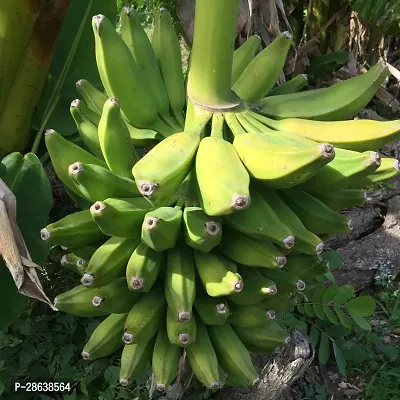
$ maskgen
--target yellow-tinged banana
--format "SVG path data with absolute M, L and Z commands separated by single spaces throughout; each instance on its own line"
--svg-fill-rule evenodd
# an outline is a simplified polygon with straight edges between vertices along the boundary
M 83 285 L 79 285 L 68 291 L 60 294 L 55 298 L 54 303 L 55 307 L 59 310 L 77 316 L 83 317 L 87 317 L 100 316 L 109 314 L 109 312 L 98 308 L 93 306 L 92 302 L 94 295 L 94 291 L 91 289 L 89 289 Z
M 92 164 L 87 164 L 80 162 L 76 162 L 68 167 L 68 172 L 69 176 L 79 191 L 81 196 L 92 202 L 101 201 L 110 198 L 120 197 L 121 198 L 131 198 L 141 196 L 134 181 L 134 180 L 120 176 L 103 167 Z
M 110 170 L 115 173 L 127 178 L 132 178 L 131 170 L 133 166 L 139 159 L 135 149 L 127 127 L 122 119 L 119 100 L 115 98 L 110 98 L 104 105 L 102 114 L 98 128 L 98 135 L 102 153 Z
M 181 54 L 179 38 L 176 34 L 169 12 L 164 8 L 160 8 L 156 15 L 152 40 L 152 45 L 158 64 L 168 95 L 171 111 L 173 116 L 179 124 L 183 126 L 184 122 L 182 114 L 186 99 L 184 79 L 182 68 Z
M 227 320 L 230 314 L 230 310 L 227 302 L 225 298 L 217 297 L 212 297 L 207 294 L 202 286 L 200 282 L 199 283 L 196 288 L 196 296 L 194 304 L 197 314 L 204 324 L 209 325 L 220 325 L 224 324 Z
M 240 292 L 243 288 L 243 282 L 240 275 L 237 272 L 237 267 L 235 262 L 220 254 L 202 252 L 198 250 L 194 250 L 194 257 L 196 268 L 207 294 L 213 297 L 225 296 Z
M 268 203 L 258 192 L 251 191 L 252 203 L 249 208 L 246 209 L 239 213 L 229 215 L 224 217 L 225 223 L 240 232 L 252 237 L 263 240 L 267 239 L 273 241 L 280 247 L 289 249 L 293 247 L 295 243 L 295 238 L 292 231 L 282 222 Z
M 221 243 L 218 248 L 218 250 L 231 259 L 238 263 L 251 267 L 282 268 L 286 263 L 286 258 L 270 241 L 255 239 L 240 232 L 230 228 L 225 227 Z
M 164 202 L 174 194 L 190 171 L 194 160 L 194 157 L 200 142 L 200 136 L 197 134 L 191 134 L 186 132 L 182 132 L 173 135 L 162 141 L 134 165 L 132 172 L 138 188 L 142 195 L 148 197 L 154 204 L 160 204 Z
M 90 211 L 93 219 L 101 230 L 101 231 L 110 236 L 129 237 L 140 235 L 140 230 L 143 219 L 147 213 L 152 207 L 145 199 L 141 197 L 130 199 L 115 199 L 111 198 L 96 202 L 91 206 Z
M 239 382 L 242 386 L 255 385 L 259 380 L 258 375 L 253 365 L 248 351 L 228 322 L 223 325 L 208 326 L 208 332 L 219 362 L 224 371 L 231 377 Z
M 390 74 L 387 67 L 380 63 L 378 63 L 366 73 L 349 79 L 327 88 L 318 89 L 292 94 L 268 97 L 259 102 L 260 107 L 257 108 L 257 112 L 275 119 L 296 118 L 308 119 L 322 121 L 331 121 L 346 120 L 352 117 L 366 105 L 367 105 L 381 85 Z
M 383 182 L 383 181 L 391 179 L 395 177 L 399 174 L 400 169 L 400 165 L 398 160 L 391 158 L 382 158 L 380 167 L 375 171 L 373 173 L 366 176 L 359 177 L 356 181 L 351 184 L 350 188 L 366 188 L 372 186 L 377 183 Z
M 84 79 L 80 79 L 80 80 L 76 82 L 76 87 L 79 93 L 82 97 L 89 108 L 93 111 L 100 117 L 102 113 L 103 107 L 108 98 L 103 92 L 99 90 L 95 87 L 88 81 Z
M 157 120 L 157 110 L 153 99 L 147 90 L 139 70 L 128 48 L 109 20 L 103 15 L 98 15 L 93 17 L 92 24 L 95 38 L 96 58 L 98 68 L 101 79 L 109 97 L 117 98 L 121 103 L 121 111 L 124 116 L 130 123 L 138 128 L 149 128 L 155 124 Z
M 48 129 L 45 134 L 45 143 L 51 159 L 53 167 L 57 175 L 66 186 L 76 194 L 81 195 L 81 194 L 69 176 L 69 166 L 79 161 L 79 162 L 97 165 L 107 169 L 106 163 L 83 149 L 75 144 L 66 139 L 57 132 L 51 129 Z
M 340 232 L 348 232 L 351 227 L 351 224 L 348 218 L 331 210 L 331 209 L 322 202 L 301 189 L 296 187 L 279 191 L 279 195 L 281 195 L 284 200 L 296 213 L 306 228 L 310 231 L 318 235 Z
M 199 189 L 199 198 L 205 213 L 211 216 L 216 216 L 230 214 L 244 209 L 248 207 L 250 203 L 250 196 L 249 191 L 250 177 L 242 163 L 232 144 L 224 140 L 223 135 L 223 129 L 224 119 L 222 115 L 214 114 L 212 122 L 212 136 L 204 138 L 201 142 L 196 157 L 196 173 Z
M 244 286 L 243 290 L 239 293 L 235 293 L 228 298 L 230 302 L 241 305 L 253 305 L 268 297 L 276 295 L 277 291 L 277 286 L 273 280 L 265 277 L 255 268 L 249 268 L 245 266 L 239 266 L 238 270 L 242 277 Z M 265 268 L 260 268 L 263 270 L 268 270 Z
M 112 314 L 105 319 L 93 332 L 89 340 L 82 351 L 82 357 L 86 360 L 93 360 L 110 355 L 119 348 L 122 344 L 121 338 L 124 328 L 125 321 L 128 313 L 124 314 Z
M 306 229 L 303 223 L 297 215 L 283 200 L 279 195 L 279 192 L 271 188 L 261 187 L 258 190 L 265 200 L 273 210 L 278 217 L 293 233 L 296 239 L 292 250 L 308 254 L 319 254 L 323 251 L 324 247 L 322 240 L 313 233 Z
M 183 211 L 183 230 L 186 244 L 195 249 L 207 252 L 211 251 L 212 249 L 220 244 L 222 237 L 222 224 L 219 218 L 211 217 L 204 213 L 201 207 L 185 207 Z
M 98 248 L 91 258 L 83 276 L 81 280 L 82 284 L 88 287 L 101 287 L 108 284 L 116 278 L 124 276 L 127 263 L 134 249 L 140 241 L 139 237 L 128 238 L 112 237 Z
M 312 279 L 316 276 L 329 272 L 329 269 L 326 262 L 321 260 L 318 256 L 312 256 L 304 254 L 297 254 L 293 253 L 288 255 L 288 262 L 285 267 L 284 271 L 294 276 L 298 276 L 301 280 L 308 280 Z
M 197 326 L 196 321 L 194 315 L 191 316 L 190 320 L 183 322 L 179 321 L 178 319 L 169 307 L 168 307 L 166 319 L 167 333 L 170 343 L 178 346 L 185 347 L 195 342 L 197 335 Z
M 186 322 L 190 320 L 192 316 L 192 308 L 196 294 L 195 269 L 192 251 L 190 248 L 181 243 L 168 250 L 167 255 L 167 266 L 165 280 L 165 294 L 169 309 L 174 318 L 181 322 Z
M 158 287 L 154 287 L 152 290 L 144 294 L 141 298 L 133 307 L 129 313 L 125 325 L 125 331 L 123 337 L 124 343 L 129 345 L 146 341 L 155 335 L 164 322 L 166 307 L 166 303 L 163 290 Z
M 230 324 L 239 326 L 244 327 L 250 327 L 257 326 L 276 318 L 276 311 L 272 309 L 269 309 L 261 302 L 253 305 L 239 305 L 234 303 L 230 304 L 230 309 L 231 313 L 228 320 Z
M 152 358 L 152 367 L 155 378 L 157 391 L 161 393 L 165 392 L 177 375 L 179 367 L 179 361 L 181 356 L 182 350 L 180 347 L 173 344 L 169 341 L 165 325 L 162 326 L 157 335 Z
M 145 340 L 136 344 L 129 345 L 125 345 L 121 356 L 121 360 L 120 379 L 119 381 L 122 386 L 129 386 L 133 382 L 134 378 L 138 377 L 143 371 L 147 365 L 151 360 L 152 354 L 154 347 L 155 337 L 152 337 Z
M 314 190 L 307 191 L 313 196 L 321 201 L 334 211 L 339 211 L 347 208 L 356 207 L 362 206 L 366 201 L 366 196 L 365 192 L 359 189 L 326 190 L 317 191 L 318 189 Z
M 77 212 L 67 216 L 58 221 L 47 226 L 41 230 L 41 237 L 46 243 L 54 245 L 59 245 L 67 247 L 74 247 L 94 243 L 104 238 L 104 235 L 99 228 L 91 216 L 88 210 Z
M 234 53 L 233 57 L 232 72 L 232 85 L 234 85 L 245 70 L 254 58 L 261 44 L 261 39 L 258 35 L 253 35 L 247 39 L 245 43 L 238 48 Z
M 308 82 L 308 78 L 306 74 L 300 74 L 283 84 L 274 88 L 268 95 L 269 96 L 273 96 L 286 94 L 290 94 L 300 92 L 300 91 Z
M 218 364 L 218 360 L 210 339 L 206 328 L 202 322 L 198 321 L 197 324 L 197 337 L 195 342 L 186 347 L 186 354 L 191 368 L 196 378 L 208 388 L 213 389 L 217 389 L 221 387 Z
M 273 42 L 257 55 L 247 67 L 233 86 L 232 89 L 242 99 L 248 102 L 255 102 L 266 96 L 274 86 L 279 77 L 285 63 L 287 54 L 292 42 L 292 35 L 288 32 L 284 32 L 275 38 Z
M 248 133 L 236 135 L 234 140 L 233 145 L 239 156 L 249 172 L 251 176 L 268 186 L 279 188 L 286 188 L 298 185 L 310 178 L 323 166 L 333 160 L 335 153 L 333 146 L 329 144 L 318 144 L 312 147 L 302 147 L 279 144 L 271 141 L 268 136 L 255 132 L 248 132 Z
M 372 173 L 378 169 L 381 164 L 381 160 L 380 155 L 376 152 L 367 151 L 363 153 L 352 152 L 348 155 L 344 152 L 345 157 L 341 157 L 339 156 L 329 164 L 320 169 L 316 174 L 307 181 L 302 184 L 302 188 L 315 191 L 334 190 L 343 189 L 350 186 L 353 182 L 357 182 L 358 178 L 359 178 Z
M 70 108 L 70 112 L 76 124 L 79 134 L 83 141 L 89 149 L 96 157 L 103 158 L 103 156 L 100 145 L 99 140 L 98 130 L 96 125 L 85 115 L 81 108 L 83 103 L 79 99 L 75 99 L 71 104 Z
M 147 212 L 143 220 L 141 237 L 143 242 L 148 246 L 158 252 L 162 252 L 175 246 L 177 242 L 181 228 L 182 216 L 182 211 L 180 207 L 176 206 L 177 207 L 163 207 Z
M 126 270 L 126 281 L 129 289 L 136 291 L 148 292 L 153 286 L 159 274 L 163 258 L 162 253 L 159 253 L 147 246 L 142 242 L 140 242 L 130 257 Z
M 238 337 L 244 342 L 263 348 L 270 348 L 271 350 L 283 344 L 288 340 L 288 335 L 287 331 L 280 327 L 278 323 L 274 320 L 270 320 L 260 325 L 249 327 L 242 327 L 237 325 L 233 326 L 233 328 Z

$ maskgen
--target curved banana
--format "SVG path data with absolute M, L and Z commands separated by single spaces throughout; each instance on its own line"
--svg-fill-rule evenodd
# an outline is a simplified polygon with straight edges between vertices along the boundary
M 286 94 L 290 94 L 300 92 L 303 87 L 308 84 L 308 78 L 306 74 L 300 74 L 283 84 L 274 88 L 268 95 L 269 96 L 273 96 Z
M 84 79 L 80 79 L 80 80 L 76 82 L 76 87 L 78 91 L 84 100 L 88 107 L 100 117 L 102 113 L 104 104 L 108 98 L 104 93 L 92 85 L 89 81 Z

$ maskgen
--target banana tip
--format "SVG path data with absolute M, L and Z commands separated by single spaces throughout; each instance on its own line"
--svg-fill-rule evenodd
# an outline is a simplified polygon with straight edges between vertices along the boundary
M 79 267 L 83 267 L 87 264 L 87 260 L 80 258 L 79 258 L 76 263 L 77 266 Z
M 283 245 L 284 243 L 285 248 L 289 249 L 293 247 L 295 243 L 295 237 L 293 236 L 289 236 L 283 240 Z
M 210 389 L 213 390 L 219 389 L 221 385 L 221 383 L 217 381 L 216 382 L 212 382 L 210 385 Z
M 179 334 L 178 339 L 179 337 L 179 342 L 184 345 L 185 345 L 189 344 L 190 340 L 190 335 L 187 333 L 181 333 L 183 334 Z
M 286 265 L 287 261 L 287 258 L 283 256 L 279 256 L 275 258 L 277 259 L 276 260 L 278 268 L 282 268 Z
M 117 106 L 120 107 L 120 103 L 118 99 L 113 97 L 114 98 L 110 98 L 109 100 L 112 104 Z
M 132 343 L 134 339 L 134 335 L 127 332 L 126 331 L 123 335 L 122 340 L 125 344 L 132 344 Z
M 96 307 L 100 307 L 104 300 L 104 299 L 99 296 L 94 296 L 92 300 L 92 305 Z
M 159 186 L 157 183 L 146 181 L 140 180 L 142 181 L 138 181 L 138 188 L 140 192 L 143 196 L 151 196 L 154 192 Z
M 323 143 L 325 144 L 321 144 L 317 145 L 321 152 L 321 156 L 328 159 L 332 159 L 335 155 L 335 153 L 334 146 L 328 143 Z
M 84 79 L 80 79 L 76 82 L 76 86 L 78 87 L 82 86 L 83 82 L 84 84 Z
M 223 303 L 221 303 L 216 305 L 217 312 L 220 314 L 226 314 L 228 310 L 227 309 L 226 305 Z
M 159 220 L 159 218 L 153 217 L 147 217 L 144 221 L 144 225 L 145 229 L 150 230 L 154 229 L 156 227 Z
M 121 385 L 125 387 L 129 385 L 129 381 L 126 379 L 121 378 L 119 381 Z
M 47 228 L 43 228 L 40 232 L 41 238 L 43 241 L 47 241 L 51 236 L 51 234 L 48 230 Z
M 80 99 L 76 99 L 72 101 L 70 105 L 72 108 L 77 107 L 78 107 L 80 103 Z
M 103 202 L 99 201 L 95 203 L 90 207 L 90 209 L 91 213 L 95 215 L 101 214 L 103 210 L 107 208 L 107 207 Z
M 93 16 L 92 20 L 95 25 L 98 32 L 100 31 L 100 27 L 102 22 L 105 18 L 105 16 L 101 14 L 100 14 Z
M 90 356 L 88 352 L 84 351 L 81 353 L 83 359 L 85 360 L 89 360 L 90 358 Z
M 138 290 L 142 289 L 144 285 L 144 281 L 143 278 L 139 277 L 133 277 L 131 281 L 131 289 L 134 290 Z
M 258 382 L 259 384 L 260 378 L 256 377 L 258 378 L 254 379 L 254 381 L 252 383 L 253 386 L 257 384 Z
M 265 293 L 267 294 L 274 295 L 277 293 L 277 286 L 275 285 L 273 285 L 265 289 Z
M 68 169 L 69 170 L 69 174 L 74 175 L 78 174 L 79 173 L 84 170 L 83 166 L 80 162 L 76 162 L 72 164 L 71 164 Z
M 300 280 L 298 280 L 296 284 L 297 289 L 300 291 L 304 291 L 306 287 L 306 285 L 304 281 Z
M 274 320 L 276 318 L 276 314 L 275 310 L 268 310 L 266 313 L 269 318 L 269 319 Z
M 306 81 L 308 81 L 308 75 L 306 74 L 301 74 L 302 78 Z
M 292 39 L 293 37 L 293 36 L 289 31 L 285 31 L 284 30 L 283 35 L 285 35 L 287 39 Z
M 68 260 L 67 262 L 67 256 L 65 255 L 63 255 L 60 260 L 60 263 L 63 267 L 66 263 L 67 265 Z
M 93 275 L 86 273 L 82 276 L 81 283 L 85 286 L 89 287 L 90 286 L 94 283 L 94 279 Z
M 205 223 L 206 229 L 208 234 L 212 236 L 216 236 L 220 231 L 220 224 L 214 221 L 208 221 Z
M 189 312 L 181 312 L 178 314 L 178 318 L 179 322 L 183 322 L 185 323 L 190 321 L 191 319 L 191 313 Z
M 47 129 L 44 134 L 44 136 L 48 136 L 55 133 L 55 130 L 53 129 Z
M 244 284 L 243 280 L 239 280 L 234 283 L 233 288 L 234 292 L 239 293 L 237 292 L 241 292 L 244 286 Z
M 158 384 L 157 383 L 156 388 L 159 393 L 164 393 L 166 390 L 166 388 L 164 384 Z
M 397 170 L 398 171 L 400 171 L 400 164 L 399 160 L 395 160 L 393 164 L 393 168 Z
M 250 204 L 250 196 L 248 195 L 235 195 L 232 200 L 232 208 L 237 211 L 239 211 L 247 208 Z
M 324 243 L 320 242 L 322 243 L 319 243 L 316 247 L 316 251 L 317 255 L 322 253 L 324 249 Z

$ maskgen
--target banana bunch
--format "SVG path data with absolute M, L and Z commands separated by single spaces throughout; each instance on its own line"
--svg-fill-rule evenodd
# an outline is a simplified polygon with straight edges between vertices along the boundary
M 202 43 L 200 38 L 214 32 L 213 24 L 224 26 L 232 5 L 231 0 L 197 2 L 195 39 L 189 77 L 187 109 L 178 41 L 166 10 L 162 9 L 156 19 L 152 42 L 147 38 L 133 9 L 124 9 L 122 16 L 121 36 L 104 16 L 94 16 L 93 21 L 98 67 L 107 95 L 83 80 L 76 85 L 83 99 L 74 101 L 71 109 L 86 149 L 69 142 L 52 129 L 47 131 L 45 141 L 56 172 L 68 189 L 93 205 L 89 208 L 67 216 L 40 231 L 44 242 L 64 247 L 67 252 L 60 263 L 80 276 L 80 284 L 55 298 L 55 305 L 59 310 L 80 316 L 106 316 L 83 349 L 82 358 L 91 360 L 111 354 L 122 346 L 120 383 L 127 386 L 151 362 L 157 389 L 163 393 L 176 378 L 180 364 L 185 358 L 199 381 L 212 390 L 221 387 L 226 378 L 238 385 L 255 385 L 259 379 L 248 352 L 268 353 L 288 341 L 288 333 L 277 323 L 277 314 L 294 310 L 296 292 L 303 291 L 315 278 L 327 273 L 330 267 L 322 259 L 325 238 L 334 233 L 351 230 L 351 221 L 338 210 L 364 204 L 363 186 L 394 177 L 400 168 L 394 159 L 381 159 L 376 149 L 399 135 L 400 122 L 338 121 L 354 114 L 370 100 L 388 74 L 386 68 L 379 64 L 363 75 L 328 88 L 292 94 L 304 86 L 304 76 L 280 89 L 274 87 L 292 42 L 291 35 L 286 32 L 256 55 L 261 39 L 252 37 L 230 57 L 222 59 L 233 66 L 228 100 L 218 109 L 200 104 L 193 79 L 199 75 L 196 65 L 200 49 L 211 79 L 198 82 L 203 98 L 211 93 L 205 88 L 220 70 L 215 49 L 207 56 L 208 47 L 218 47 L 218 43 Z M 203 14 L 208 23 L 205 30 L 199 24 Z M 149 152 L 142 148 L 161 139 Z M 222 38 L 232 47 L 233 37 Z

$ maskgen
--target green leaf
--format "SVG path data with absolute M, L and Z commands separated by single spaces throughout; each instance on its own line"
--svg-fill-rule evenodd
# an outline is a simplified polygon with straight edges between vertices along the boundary
M 336 306 L 340 306 L 347 302 L 349 300 L 354 296 L 354 287 L 349 285 L 345 285 L 345 286 L 339 288 L 339 292 L 335 295 L 334 300 L 334 305 Z
M 333 271 L 340 268 L 343 264 L 343 258 L 341 254 L 339 252 L 335 251 L 326 251 L 321 254 L 321 258 L 326 261 L 328 262 L 329 267 L 331 271 Z
M 386 356 L 389 361 L 392 362 L 396 361 L 399 357 L 399 348 L 391 344 L 380 343 L 377 347 L 376 345 L 377 352 L 378 351 Z
M 306 313 L 304 305 L 304 303 L 299 303 L 301 304 L 297 304 L 297 308 L 298 310 L 301 314 L 305 314 Z
M 335 325 L 328 327 L 326 330 L 327 335 L 331 337 L 336 339 L 338 338 L 342 338 L 350 334 L 351 333 L 351 329 L 347 328 L 342 325 Z
M 307 315 L 312 318 L 316 316 L 315 315 L 312 305 L 312 304 L 306 302 L 305 304 L 304 302 L 304 308 Z
M 312 325 L 309 336 L 309 340 L 310 344 L 314 346 L 315 348 L 318 344 L 319 340 L 319 332 L 318 328 L 314 325 Z
M 341 324 L 345 327 L 349 329 L 352 329 L 352 325 L 351 323 L 345 314 L 340 308 L 335 306 L 334 309 L 338 317 Z
M 367 331 L 371 331 L 371 327 L 369 323 L 357 312 L 356 311 L 348 310 L 350 315 L 356 324 L 362 329 Z
M 335 284 L 328 287 L 323 294 L 322 299 L 322 303 L 325 304 L 329 304 L 334 298 L 339 291 L 338 285 Z
M 37 157 L 33 153 L 29 153 L 23 157 L 18 153 L 12 153 L 3 160 L 2 164 L 6 166 L 7 171 L 5 175 L 5 180 L 17 199 L 17 223 L 22 234 L 33 261 L 39 265 L 43 265 L 45 261 L 49 247 L 43 241 L 40 236 L 40 229 L 46 225 L 52 204 L 52 194 L 49 182 L 41 164 Z M 18 316 L 23 310 L 28 302 L 28 298 L 20 294 L 17 290 L 14 282 L 8 269 L 2 261 L 0 261 L 0 304 L 7 304 L 7 307 L 3 307 L 0 316 L 0 330 L 7 328 Z
M 45 116 L 49 111 L 50 107 L 56 105 L 46 125 L 66 135 L 74 134 L 77 130 L 74 121 L 70 115 L 70 104 L 78 95 L 75 84 L 78 80 L 83 78 L 88 80 L 97 88 L 102 89 L 101 83 L 97 68 L 95 57 L 94 37 L 92 29 L 92 17 L 97 14 L 103 14 L 113 22 L 116 18 L 116 1 L 104 0 L 72 0 L 62 27 L 53 58 L 50 70 L 49 77 L 40 99 L 36 122 L 39 127 L 42 123 Z
M 359 364 L 366 360 L 367 356 L 366 351 L 356 342 L 349 340 L 337 340 L 337 345 L 339 346 L 345 360 L 354 362 Z
M 322 307 L 325 314 L 328 319 L 331 323 L 336 324 L 339 322 L 335 314 L 329 306 L 323 305 Z
M 335 341 L 332 343 L 334 354 L 339 372 L 343 375 L 346 376 L 346 361 L 340 349 L 336 343 Z
M 106 370 L 104 374 L 104 378 L 106 382 L 107 382 L 109 386 L 113 387 L 117 385 L 119 381 L 120 367 L 114 366 L 109 366 Z
M 363 317 L 369 316 L 372 315 L 375 310 L 376 306 L 376 304 L 374 300 L 371 296 L 360 296 L 356 298 L 351 300 L 347 303 L 347 309 L 357 313 L 358 314 Z
M 322 331 L 319 348 L 318 355 L 320 364 L 325 364 L 328 362 L 330 355 L 330 341 L 327 335 L 323 332 Z

